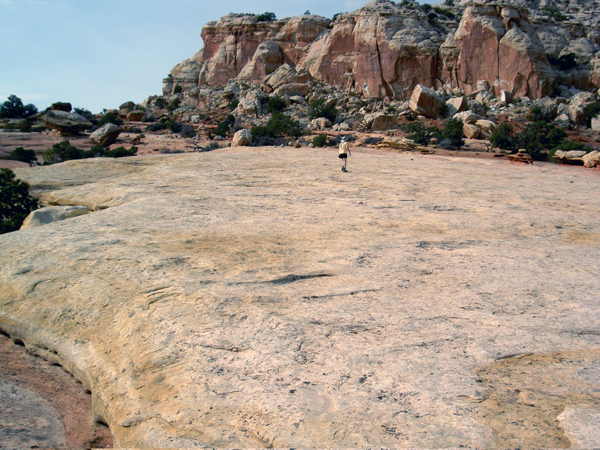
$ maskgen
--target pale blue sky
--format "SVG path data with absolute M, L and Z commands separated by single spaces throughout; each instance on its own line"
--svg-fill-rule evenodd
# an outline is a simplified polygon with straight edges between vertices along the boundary
M 139 103 L 150 95 L 160 94 L 163 79 L 174 65 L 191 56 L 202 48 L 201 29 L 206 22 L 216 20 L 230 12 L 262 13 L 267 11 L 273 12 L 280 18 L 299 15 L 307 11 L 330 18 L 336 13 L 356 10 L 365 4 L 367 0 L 288 0 L 284 2 L 268 0 L 254 1 L 152 0 L 0 0 L 0 103 L 13 93 L 27 103 L 32 103 L 42 110 L 54 102 L 64 101 L 96 113 L 105 108 L 114 108 L 129 100 Z

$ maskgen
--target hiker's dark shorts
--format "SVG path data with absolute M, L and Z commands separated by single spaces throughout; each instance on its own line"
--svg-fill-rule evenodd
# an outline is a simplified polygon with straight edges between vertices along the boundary
M 347 158 L 347 154 L 339 154 L 339 158 L 341 159 L 345 159 Z

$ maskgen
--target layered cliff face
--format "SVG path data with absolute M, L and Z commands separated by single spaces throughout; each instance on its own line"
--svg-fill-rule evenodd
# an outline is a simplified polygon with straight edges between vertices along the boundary
M 335 20 L 309 15 L 268 22 L 259 22 L 257 16 L 231 14 L 216 22 L 210 22 L 203 29 L 204 48 L 193 57 L 176 66 L 165 80 L 163 94 L 169 95 L 178 84 L 186 91 L 192 91 L 199 86 L 224 86 L 232 79 L 237 78 L 260 86 L 266 77 L 284 64 L 308 71 L 313 79 L 350 90 L 367 98 L 407 98 L 417 84 L 438 88 L 459 88 L 469 93 L 475 90 L 478 82 L 487 82 L 496 93 L 506 90 L 518 97 L 525 96 L 535 99 L 550 94 L 557 85 L 574 86 L 584 89 L 598 86 L 598 64 L 590 63 L 600 49 L 599 12 L 598 2 L 581 0 L 524 2 L 520 0 L 501 3 L 446 5 L 434 8 L 407 0 L 396 3 L 386 0 L 374 0 L 355 12 L 338 15 Z M 566 57 L 574 59 L 576 64 L 566 68 L 556 62 Z

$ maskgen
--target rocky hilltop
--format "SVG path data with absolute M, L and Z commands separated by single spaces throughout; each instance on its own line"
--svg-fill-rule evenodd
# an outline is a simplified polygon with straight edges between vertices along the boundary
M 300 79 L 290 80 L 279 88 L 281 93 L 306 92 L 311 82 L 321 82 L 355 93 L 364 98 L 407 99 L 418 84 L 448 91 L 459 88 L 469 95 L 485 82 L 497 96 L 503 89 L 518 97 L 540 98 L 550 94 L 560 86 L 573 87 L 584 90 L 600 86 L 600 58 L 596 54 L 600 49 L 600 4 L 594 0 L 538 0 L 456 4 L 447 0 L 439 6 L 422 5 L 410 0 L 395 3 L 387 0 L 375 0 L 356 11 L 337 15 L 333 20 L 311 14 L 279 20 L 261 21 L 261 16 L 232 14 L 205 25 L 202 31 L 204 46 L 197 54 L 174 67 L 164 82 L 163 95 L 172 95 L 176 86 L 181 86 L 186 105 L 195 106 L 202 102 L 202 87 L 224 87 L 234 79 L 255 84 L 268 94 L 275 87 L 267 81 L 268 76 L 284 65 L 301 74 Z

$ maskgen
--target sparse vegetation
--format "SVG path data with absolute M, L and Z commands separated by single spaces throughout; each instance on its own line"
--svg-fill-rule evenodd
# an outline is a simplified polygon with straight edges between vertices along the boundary
M 489 139 L 490 143 L 492 144 L 492 148 L 498 148 L 511 151 L 514 151 L 516 146 L 516 141 L 513 135 L 513 127 L 506 122 L 502 122 L 498 127 L 492 134 Z
M 265 126 L 259 127 L 252 127 L 251 131 L 253 142 L 263 142 L 259 145 L 271 145 L 275 138 L 285 136 L 290 136 L 296 138 L 301 135 L 301 128 L 298 121 L 294 120 L 289 116 L 280 112 L 275 112 Z M 272 142 L 269 144 L 264 142 Z
M 309 116 L 310 120 L 322 117 L 327 118 L 330 122 L 334 123 L 337 116 L 337 109 L 333 106 L 328 103 L 325 99 L 314 99 L 309 105 Z
M 181 99 L 177 97 L 178 98 L 174 98 L 169 104 L 167 109 L 170 111 L 174 111 L 174 110 L 179 108 L 181 103 Z
M 34 150 L 26 149 L 22 147 L 18 147 L 13 150 L 10 155 L 10 159 L 12 160 L 24 162 L 32 166 L 37 165 L 37 159 Z
M 102 126 L 108 123 L 111 123 L 115 125 L 120 126 L 123 124 L 123 120 L 119 118 L 116 112 L 114 111 L 108 111 L 103 114 L 101 118 L 98 122 L 98 126 Z
M 173 133 L 178 133 L 180 132 L 182 128 L 182 124 L 174 119 L 170 119 L 165 123 L 165 127 L 171 131 Z
M 459 148 L 463 146 L 465 142 L 464 140 L 465 136 L 463 130 L 464 125 L 461 119 L 452 119 L 447 122 L 445 127 L 441 134 L 441 141 L 449 141 L 452 148 Z
M 154 100 L 154 105 L 158 108 L 162 109 L 166 107 L 167 103 L 166 99 L 164 97 L 160 96 Z
M 229 109 L 232 111 L 236 109 L 238 107 L 239 103 L 239 99 L 235 98 L 234 99 L 233 98 L 229 104 Z
M 436 127 L 432 126 L 427 128 L 422 122 L 412 122 L 406 126 L 405 131 L 412 134 L 408 135 L 407 138 L 413 140 L 416 144 L 421 145 L 427 146 L 431 143 L 433 139 L 439 137 L 441 131 Z
M 26 118 L 38 112 L 38 109 L 32 104 L 23 105 L 23 103 L 21 99 L 15 95 L 10 95 L 6 101 L 0 105 L 0 118 Z
M 29 184 L 21 180 L 16 178 L 14 172 L 9 169 L 2 168 L 0 171 L 0 234 L 6 233 L 19 230 L 23 222 L 30 212 L 40 207 L 38 201 L 29 194 Z
M 183 90 L 182 86 L 178 84 L 174 86 L 173 93 L 174 94 L 178 94 L 182 92 Z
M 131 156 L 135 156 L 138 149 L 136 146 L 131 146 L 129 150 L 122 147 L 111 149 L 98 144 L 87 151 L 75 147 L 66 140 L 59 143 L 55 144 L 49 149 L 42 154 L 44 165 L 48 165 L 62 162 L 70 160 L 85 159 L 97 157 L 111 157 L 115 158 Z
M 584 107 L 584 113 L 586 120 L 586 124 L 589 128 L 591 125 L 591 121 L 592 119 L 600 114 L 600 103 L 596 102 L 597 103 L 592 103 Z
M 564 21 L 568 19 L 568 17 L 562 13 L 560 9 L 557 7 L 552 6 L 554 7 L 550 7 L 542 8 L 541 12 L 547 16 L 551 17 L 556 21 Z
M 281 98 L 277 96 L 274 96 L 269 98 L 266 104 L 266 109 L 268 113 L 274 113 L 279 111 L 283 111 L 286 107 L 287 105 L 284 99 Z
M 165 123 L 160 122 L 156 122 L 147 126 L 146 129 L 147 131 L 154 132 L 166 129 L 166 127 Z
M 257 21 L 260 22 L 271 22 L 277 19 L 275 13 L 271 12 L 266 12 L 257 16 Z
M 557 68 L 562 71 L 568 71 L 577 68 L 577 62 L 574 54 L 570 53 L 561 56 L 557 58 L 549 55 L 548 59 L 549 63 Z
M 235 118 L 236 117 L 231 114 L 229 114 L 226 119 L 222 122 L 218 124 L 214 131 L 215 135 L 224 136 L 225 136 L 229 133 L 230 129 L 231 126 L 235 124 Z
M 327 143 L 328 136 L 324 134 L 319 134 L 313 139 L 313 143 L 315 147 L 324 147 Z
M 81 108 L 76 107 L 73 111 L 83 117 L 94 125 L 97 125 L 99 121 L 96 119 L 95 115 L 88 110 L 83 108 Z

